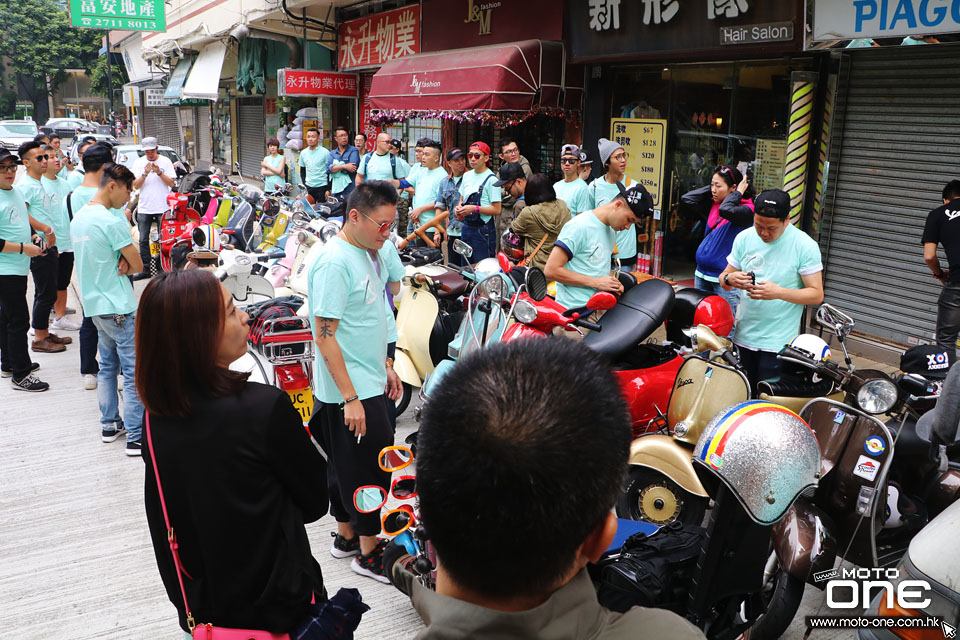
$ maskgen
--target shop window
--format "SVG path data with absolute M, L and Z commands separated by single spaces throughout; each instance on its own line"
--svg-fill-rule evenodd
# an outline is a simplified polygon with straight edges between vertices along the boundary
M 442 122 L 439 118 L 414 118 L 392 126 L 386 127 L 382 130 L 388 133 L 394 138 L 404 141 L 404 156 L 411 165 L 415 164 L 415 143 L 419 138 L 427 137 L 440 142 Z

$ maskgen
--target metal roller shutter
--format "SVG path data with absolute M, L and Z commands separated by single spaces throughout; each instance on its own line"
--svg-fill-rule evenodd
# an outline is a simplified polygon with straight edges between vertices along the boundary
M 239 124 L 239 150 L 241 170 L 244 176 L 251 177 L 258 175 L 261 169 L 260 164 L 265 154 L 265 118 L 263 98 L 258 96 L 253 98 L 241 98 L 238 106 Z
M 940 194 L 946 182 L 957 177 L 960 144 L 960 86 L 955 81 L 960 62 L 960 46 L 940 45 L 933 47 L 899 47 L 851 52 L 842 72 L 831 157 L 831 167 L 825 223 L 820 238 L 825 267 L 825 299 L 854 316 L 858 332 L 904 345 L 933 339 L 940 287 L 923 261 L 920 240 L 928 211 L 941 204 Z
M 197 125 L 198 159 L 198 166 L 205 167 L 211 163 L 211 129 L 210 106 L 202 106 L 197 108 Z
M 177 107 L 145 107 L 140 110 L 144 131 L 144 137 L 156 137 L 160 145 L 169 146 L 179 154 L 183 155 L 181 129 L 179 124 L 178 111 Z

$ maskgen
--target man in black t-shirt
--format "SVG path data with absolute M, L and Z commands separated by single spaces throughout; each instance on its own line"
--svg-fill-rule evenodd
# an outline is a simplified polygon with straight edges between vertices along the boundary
M 922 238 L 924 249 L 924 259 L 935 277 L 945 284 L 938 301 L 938 311 L 936 331 L 936 343 L 947 350 L 952 365 L 956 358 L 956 345 L 960 327 L 960 180 L 952 180 L 945 187 L 942 193 L 943 205 L 934 209 L 928 214 Z M 948 271 L 942 270 L 937 253 L 937 243 L 942 244 L 948 261 Z

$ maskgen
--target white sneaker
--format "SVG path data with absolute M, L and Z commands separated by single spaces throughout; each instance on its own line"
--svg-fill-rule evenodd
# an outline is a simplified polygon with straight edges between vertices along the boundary
M 65 316 L 55 319 L 50 326 L 52 330 L 75 331 L 79 331 L 81 327 L 80 323 L 74 322 L 70 320 Z
M 93 374 L 86 374 L 83 376 L 84 382 L 84 389 L 89 390 L 93 390 L 97 389 L 98 384 L 98 380 L 97 375 Z

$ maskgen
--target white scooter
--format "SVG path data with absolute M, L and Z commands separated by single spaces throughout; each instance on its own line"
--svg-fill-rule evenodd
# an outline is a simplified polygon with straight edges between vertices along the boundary
M 217 274 L 238 305 L 243 306 L 264 301 L 275 297 L 274 287 L 264 276 L 266 269 L 264 263 L 284 256 L 284 252 L 258 253 L 250 253 L 232 249 L 223 249 L 220 253 Z

